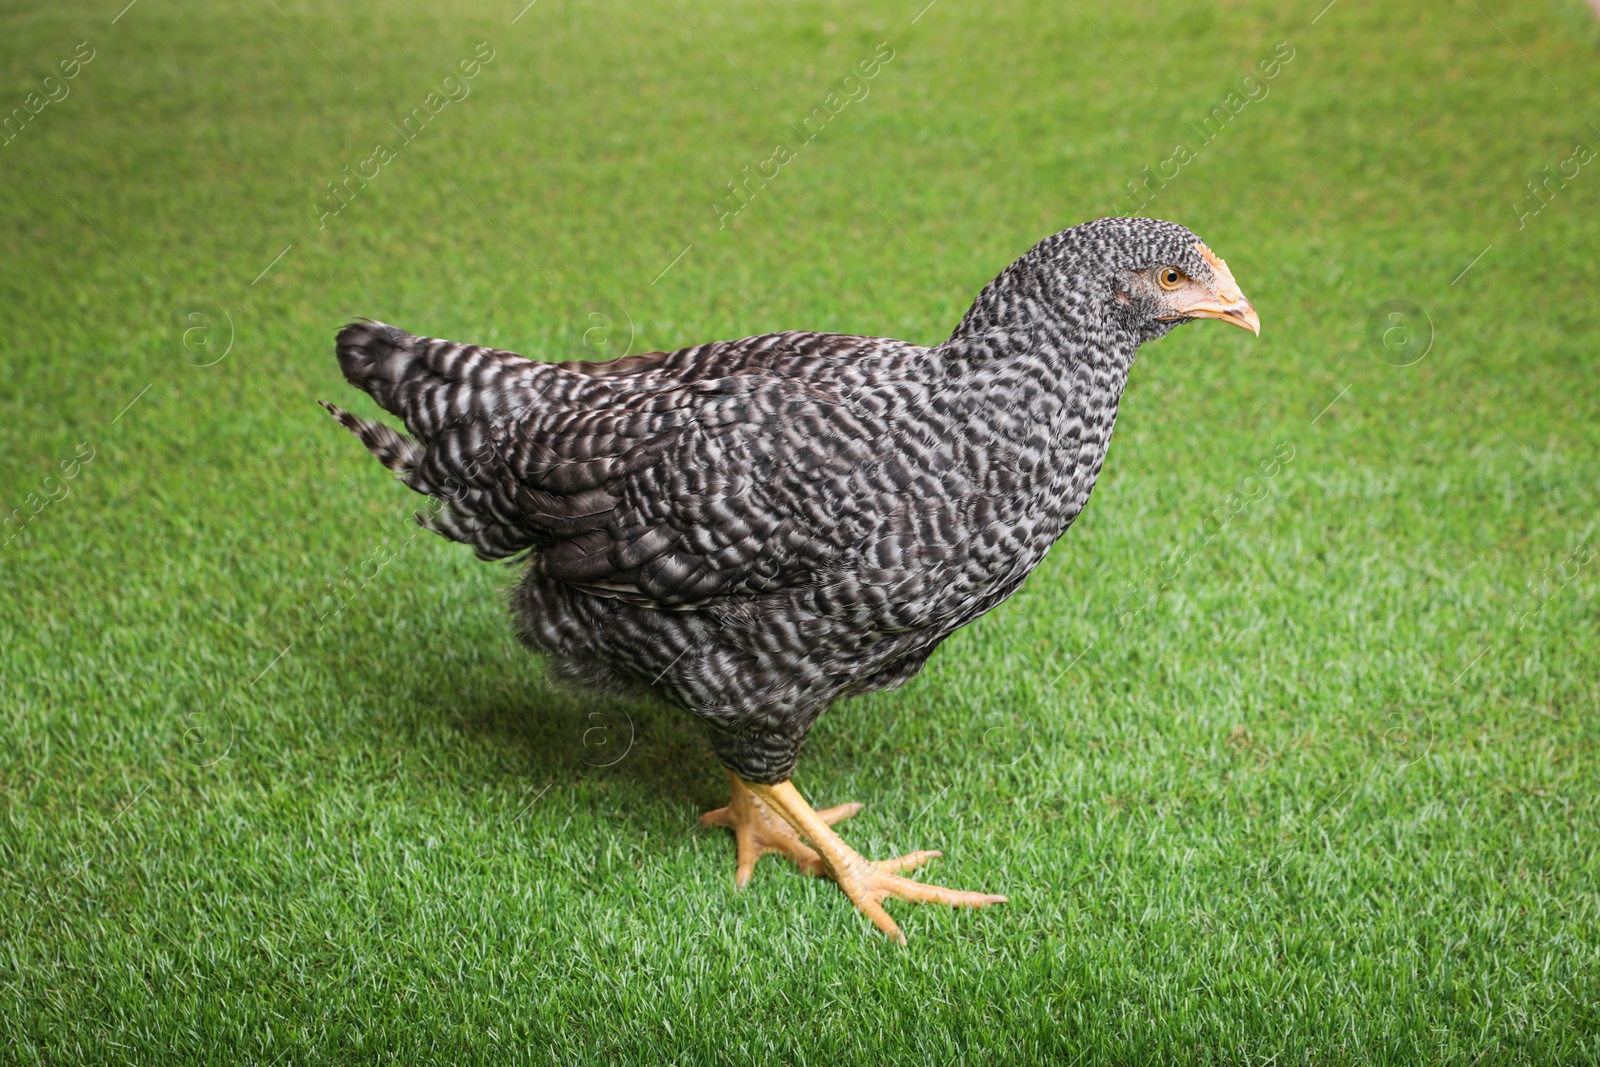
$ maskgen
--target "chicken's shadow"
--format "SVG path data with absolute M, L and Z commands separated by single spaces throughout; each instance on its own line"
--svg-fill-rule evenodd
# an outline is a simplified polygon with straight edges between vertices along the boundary
M 454 725 L 466 735 L 492 739 L 496 748 L 507 750 L 519 774 L 553 783 L 579 784 L 588 779 L 632 794 L 622 798 L 629 818 L 649 824 L 664 816 L 676 824 L 726 802 L 725 778 L 701 730 L 687 712 L 651 702 L 571 693 L 544 684 L 529 688 L 524 699 L 509 699 L 503 691 L 480 701 L 468 697 L 453 708 Z
M 551 681 L 543 664 L 522 651 L 511 657 L 461 654 L 460 636 L 425 613 L 426 626 L 417 626 L 399 612 L 375 614 L 361 644 L 379 653 L 369 657 L 349 656 L 344 645 L 331 645 L 321 657 L 309 659 L 328 684 L 361 694 L 345 711 L 346 742 L 365 748 L 426 751 L 426 758 L 404 763 L 435 786 L 442 760 L 466 789 L 511 789 L 516 793 L 569 788 L 610 795 L 607 807 L 644 830 L 656 830 L 727 802 L 727 781 L 700 726 L 688 712 L 638 697 L 575 691 Z M 450 651 L 417 657 L 418 648 Z

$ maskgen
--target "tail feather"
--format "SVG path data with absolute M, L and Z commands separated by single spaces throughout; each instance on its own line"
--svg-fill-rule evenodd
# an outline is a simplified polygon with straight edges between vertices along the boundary
M 524 409 L 536 391 L 529 388 L 544 365 L 498 350 L 414 336 L 384 323 L 366 320 L 345 326 L 337 335 L 336 354 L 345 378 L 403 421 L 410 436 L 381 423 L 364 419 L 327 402 L 318 402 L 358 438 L 374 456 L 413 490 L 432 497 L 443 506 L 417 515 L 419 524 L 452 540 L 470 544 L 485 558 L 503 558 L 530 547 L 533 536 L 519 525 L 505 487 L 516 480 L 496 448 L 485 439 L 486 427 Z
M 414 439 L 399 433 L 387 425 L 359 417 L 327 401 L 318 401 L 334 418 L 359 438 L 368 450 L 389 470 L 405 479 L 415 471 L 422 461 L 424 454 L 421 445 Z
M 337 336 L 336 351 L 341 368 L 348 382 L 372 396 L 381 406 L 404 421 L 408 430 L 425 444 L 440 431 L 465 421 L 502 416 L 526 398 L 524 387 L 531 382 L 541 365 L 510 352 L 416 336 L 382 322 L 367 321 L 348 324 Z

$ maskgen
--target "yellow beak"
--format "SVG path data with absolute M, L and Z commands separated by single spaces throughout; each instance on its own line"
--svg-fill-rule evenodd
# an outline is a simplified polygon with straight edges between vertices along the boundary
M 1260 331 L 1260 319 L 1252 304 L 1240 294 L 1236 301 L 1226 302 L 1219 299 L 1208 299 L 1180 309 L 1180 313 L 1187 316 L 1213 318 L 1250 331 L 1259 337 Z
M 1258 337 L 1260 333 L 1260 319 L 1255 309 L 1243 295 L 1225 262 L 1201 242 L 1197 247 L 1215 275 L 1214 293 L 1190 305 L 1178 309 L 1178 313 L 1187 316 L 1213 318 L 1251 331 Z

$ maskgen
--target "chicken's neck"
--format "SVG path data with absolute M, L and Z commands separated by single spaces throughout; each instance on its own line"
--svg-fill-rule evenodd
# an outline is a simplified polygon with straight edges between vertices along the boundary
M 990 490 L 1012 501 L 1018 521 L 1030 526 L 1045 545 L 1060 536 L 1085 505 L 1108 450 L 1118 405 L 1140 342 L 1108 307 L 1112 294 L 1064 271 L 1041 269 L 1024 257 L 986 287 L 950 339 L 939 347 L 947 401 L 988 459 Z

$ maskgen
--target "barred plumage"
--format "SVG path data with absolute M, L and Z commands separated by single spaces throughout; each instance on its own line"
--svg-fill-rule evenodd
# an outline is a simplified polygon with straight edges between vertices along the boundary
M 327 406 L 407 486 L 440 502 L 424 524 L 489 559 L 529 554 L 513 603 L 522 638 L 575 681 L 652 692 L 702 718 L 721 761 L 748 783 L 783 782 L 815 717 L 841 696 L 898 685 L 914 675 L 944 637 L 1009 597 L 1084 507 L 1101 467 L 1137 346 L 1193 316 L 1240 318 L 1242 295 L 1222 313 L 1180 303 L 1151 273 L 1169 267 L 1209 299 L 1233 285 L 1225 267 L 1183 226 L 1153 220 L 1107 218 L 1041 241 L 985 288 L 949 339 L 932 348 L 881 338 L 789 331 L 600 363 L 540 363 L 503 351 L 418 337 L 381 323 L 354 323 L 339 332 L 337 352 L 345 377 L 405 423 L 409 436 Z

